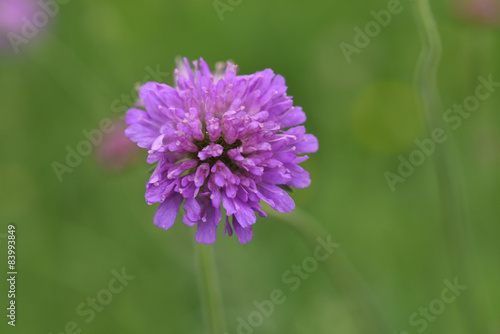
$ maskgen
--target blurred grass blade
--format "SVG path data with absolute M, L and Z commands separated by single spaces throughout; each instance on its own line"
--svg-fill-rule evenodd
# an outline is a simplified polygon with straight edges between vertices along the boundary
M 335 265 L 324 263 L 322 265 L 328 276 L 330 281 L 334 287 L 350 307 L 354 318 L 362 318 L 362 324 L 358 323 L 360 331 L 364 333 L 389 333 L 393 332 L 384 314 L 382 306 L 378 303 L 365 280 L 355 268 L 341 247 L 335 251 Z M 316 250 L 317 244 L 317 238 L 332 235 L 327 231 L 311 216 L 297 207 L 292 213 L 283 214 L 270 209 L 265 211 L 270 215 L 274 217 L 294 228 L 312 251 Z
M 198 273 L 201 295 L 201 299 L 203 306 L 202 310 L 206 325 L 205 332 L 212 334 L 224 334 L 226 329 L 225 324 L 222 299 L 213 249 L 213 245 L 207 245 L 201 244 L 195 241 L 196 254 L 198 266 Z
M 468 284 L 469 288 L 462 301 L 458 303 L 462 321 L 466 324 L 467 332 L 472 333 L 480 332 L 485 333 L 481 328 L 479 315 L 475 306 L 474 279 L 471 274 L 473 270 L 472 251 L 472 241 L 468 215 L 466 195 L 463 189 L 463 183 L 459 160 L 453 142 L 452 134 L 443 123 L 441 113 L 442 107 L 437 82 L 437 74 L 442 52 L 441 39 L 428 0 L 419 0 L 415 2 L 417 19 L 419 25 L 422 44 L 422 49 L 415 73 L 415 84 L 419 91 L 427 119 L 428 133 L 437 128 L 442 128 L 450 139 L 436 150 L 434 160 L 437 174 L 443 225 L 443 235 L 446 245 L 452 274 Z

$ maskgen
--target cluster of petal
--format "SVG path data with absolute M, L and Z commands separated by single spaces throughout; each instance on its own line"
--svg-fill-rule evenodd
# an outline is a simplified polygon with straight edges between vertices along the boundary
M 217 228 L 222 218 L 221 205 L 227 211 L 224 233 L 235 233 L 243 245 L 252 239 L 252 226 L 256 221 L 256 214 L 265 217 L 260 205 L 261 201 L 267 202 L 272 208 L 280 212 L 290 212 L 296 207 L 292 199 L 283 188 L 304 188 L 310 185 L 310 174 L 297 164 L 309 159 L 306 153 L 312 153 L 318 150 L 318 140 L 300 125 L 307 119 L 301 107 L 294 107 L 292 98 L 286 95 L 287 88 L 283 77 L 269 69 L 250 75 L 237 75 L 237 66 L 229 62 L 225 66 L 219 64 L 214 74 L 202 59 L 193 62 L 194 69 L 185 58 L 175 71 L 175 87 L 153 82 L 147 83 L 141 87 L 139 95 L 141 108 L 134 108 L 127 111 L 126 121 L 129 126 L 125 134 L 140 147 L 148 149 L 149 153 L 147 163 L 158 163 L 146 186 L 146 200 L 148 204 L 161 203 L 155 215 L 154 224 L 167 230 L 172 226 L 183 202 L 185 211 L 182 221 L 189 226 L 197 225 L 196 241 L 208 244 L 215 242 Z

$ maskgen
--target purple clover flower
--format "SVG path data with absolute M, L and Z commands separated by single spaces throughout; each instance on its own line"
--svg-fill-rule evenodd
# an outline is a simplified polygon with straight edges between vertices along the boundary
M 309 187 L 311 180 L 308 172 L 298 165 L 309 158 L 306 154 L 318 151 L 318 141 L 312 134 L 306 134 L 305 126 L 298 126 L 307 120 L 302 108 L 293 106 L 292 98 L 286 95 L 287 88 L 283 77 L 269 69 L 250 75 L 236 75 L 237 66 L 229 62 L 225 66 L 218 63 L 216 73 L 212 73 L 203 59 L 193 62 L 194 71 L 186 58 L 175 71 L 176 87 L 154 82 L 146 83 L 140 90 L 140 104 L 145 110 L 133 108 L 127 112 L 126 121 L 129 126 L 124 133 L 139 146 L 149 150 L 148 163 L 158 163 L 146 186 L 146 200 L 148 204 L 161 203 L 154 217 L 154 224 L 166 230 L 173 225 L 183 200 L 185 211 L 182 221 L 189 226 L 197 225 L 196 242 L 210 244 L 215 242 L 217 228 L 222 217 L 221 203 L 226 212 L 225 232 L 231 236 L 234 231 L 243 245 L 252 239 L 252 226 L 256 221 L 256 213 L 263 217 L 268 216 L 261 210 L 260 201 L 266 202 L 274 209 L 280 212 L 291 212 L 295 207 L 294 202 L 284 189 Z

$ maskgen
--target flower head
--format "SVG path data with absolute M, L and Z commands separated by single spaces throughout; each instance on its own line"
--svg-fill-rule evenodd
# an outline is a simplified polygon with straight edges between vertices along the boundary
M 292 199 L 283 188 L 304 188 L 310 185 L 309 173 L 297 164 L 309 159 L 305 153 L 317 152 L 319 142 L 312 134 L 306 134 L 305 126 L 298 126 L 307 120 L 302 108 L 293 106 L 292 98 L 286 95 L 287 88 L 283 77 L 269 69 L 250 75 L 236 75 L 237 66 L 229 62 L 226 67 L 218 63 L 216 72 L 212 73 L 203 59 L 193 62 L 194 70 L 185 58 L 175 71 L 176 87 L 150 81 L 141 87 L 139 97 L 145 110 L 134 108 L 127 112 L 126 121 L 129 126 L 124 133 L 139 146 L 149 150 L 148 163 L 158 163 L 146 186 L 146 200 L 148 204 L 161 203 L 154 217 L 154 224 L 165 229 L 172 227 L 183 200 L 185 211 L 182 221 L 189 226 L 197 225 L 196 241 L 209 244 L 215 242 L 217 227 L 222 218 L 221 205 L 227 211 L 224 232 L 231 236 L 234 231 L 243 245 L 252 239 L 252 226 L 256 221 L 256 214 L 266 217 L 260 206 L 261 199 L 279 212 L 290 212 L 296 207 Z

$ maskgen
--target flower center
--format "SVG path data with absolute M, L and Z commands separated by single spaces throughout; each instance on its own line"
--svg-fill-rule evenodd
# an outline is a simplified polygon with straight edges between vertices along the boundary
M 194 144 L 199 148 L 198 157 L 205 162 L 210 163 L 210 168 L 218 161 L 222 162 L 233 172 L 239 170 L 239 168 L 228 155 L 228 151 L 239 147 L 243 144 L 239 138 L 232 144 L 227 144 L 222 136 L 214 142 L 209 141 L 211 140 L 198 141 L 194 141 Z M 221 153 L 220 148 L 223 148 Z

